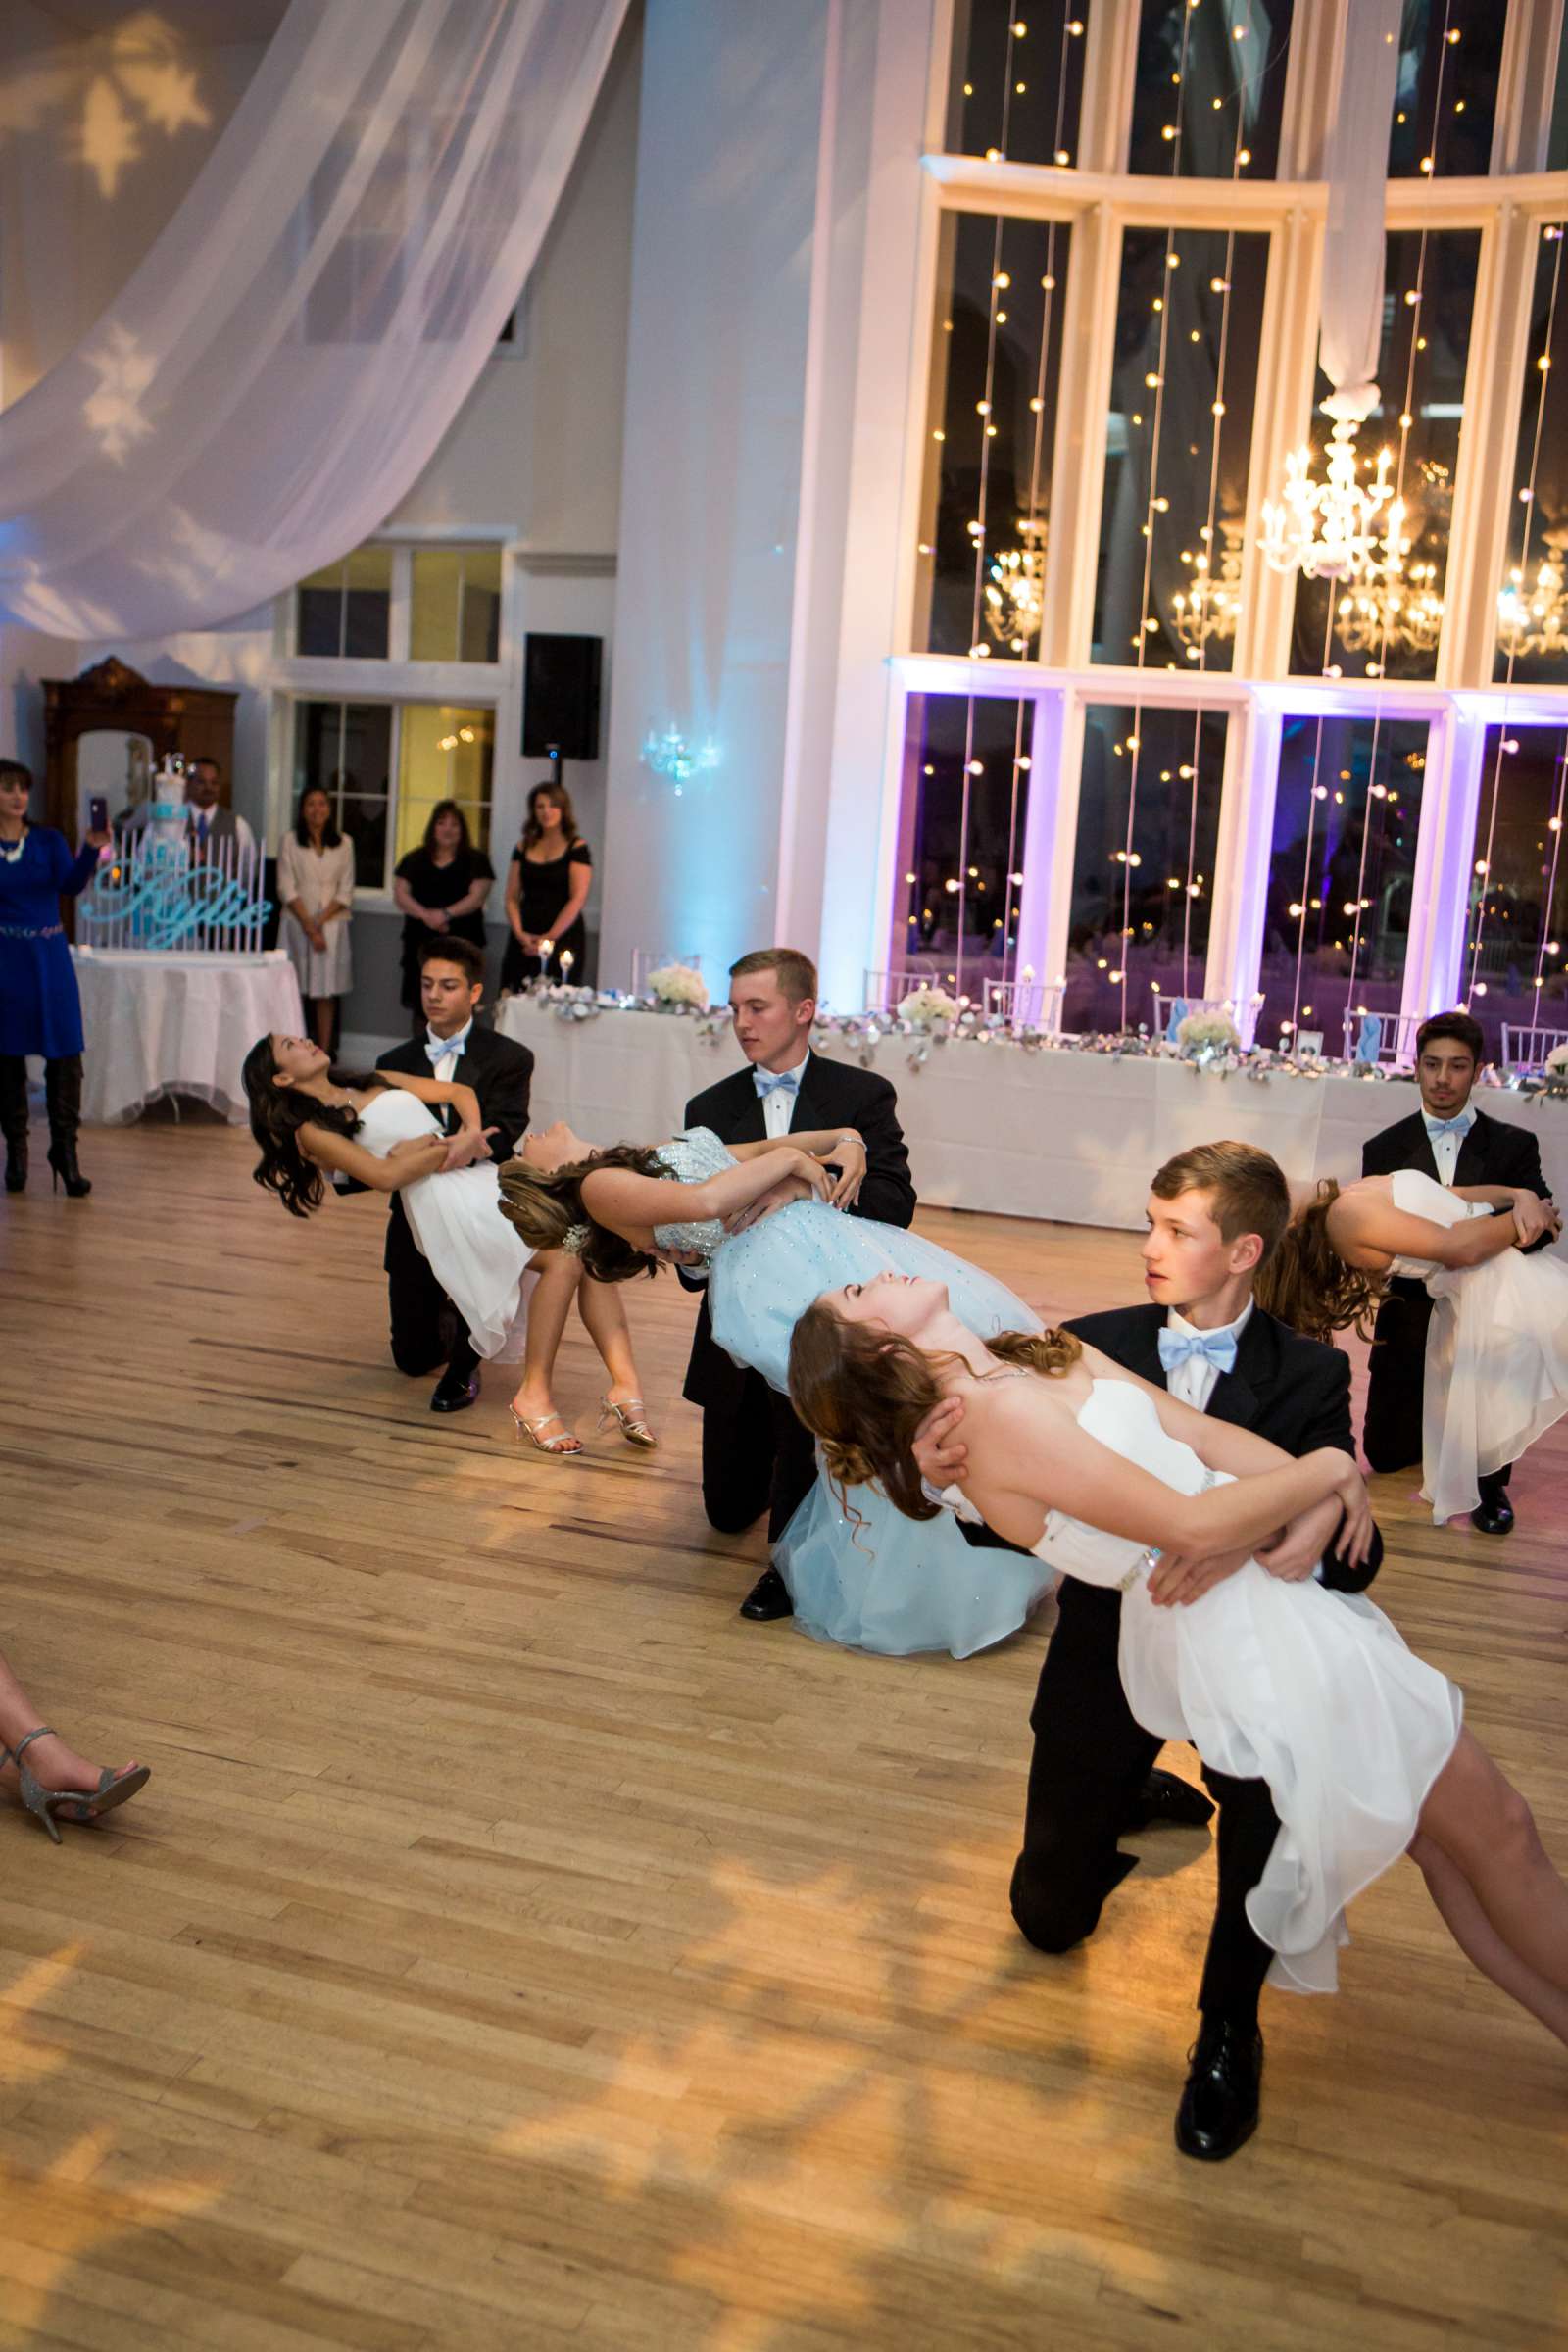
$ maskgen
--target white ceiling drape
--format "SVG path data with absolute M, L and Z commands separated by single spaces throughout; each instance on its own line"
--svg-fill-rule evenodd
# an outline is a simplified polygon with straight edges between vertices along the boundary
M 338 558 L 377 527 L 417 479 L 477 375 L 533 266 L 584 130 L 628 0 L 295 0 L 191 192 L 117 299 L 74 351 L 0 417 L 0 607 L 26 623 L 63 637 L 150 636 L 217 624 Z
M 1382 341 L 1385 280 L 1385 210 L 1391 120 L 1398 70 L 1401 0 L 1355 0 L 1347 21 L 1337 110 L 1329 159 L 1329 201 L 1324 250 L 1319 362 L 1333 388 L 1325 407 L 1337 417 L 1359 422 L 1379 402 L 1377 375 Z

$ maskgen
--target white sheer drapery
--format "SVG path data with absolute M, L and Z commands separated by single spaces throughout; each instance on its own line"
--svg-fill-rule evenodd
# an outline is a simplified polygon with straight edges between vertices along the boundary
M 628 0 L 295 0 L 190 194 L 116 301 L 73 353 L 0 416 L 0 607 L 56 636 L 140 638 L 220 623 L 340 557 L 377 527 L 417 479 L 477 375 L 533 266 L 583 132 Z
M 1348 14 L 1337 110 L 1329 159 L 1329 188 L 1320 317 L 1320 364 L 1334 390 L 1323 405 L 1332 416 L 1359 423 L 1378 403 L 1377 371 L 1381 348 L 1386 267 L 1385 209 L 1391 122 L 1397 79 L 1402 0 L 1357 0 Z

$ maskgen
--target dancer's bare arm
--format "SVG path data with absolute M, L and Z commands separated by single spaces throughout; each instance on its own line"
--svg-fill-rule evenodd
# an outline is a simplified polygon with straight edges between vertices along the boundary
M 638 1248 L 650 1248 L 654 1226 L 726 1218 L 750 1206 L 786 1178 L 798 1178 L 819 1198 L 826 1199 L 834 1187 L 825 1165 L 784 1143 L 693 1185 L 617 1168 L 596 1168 L 582 1179 L 581 1197 L 592 1217 Z
M 476 1092 L 466 1084 L 413 1076 L 390 1070 L 377 1073 L 388 1086 L 410 1093 L 429 1106 L 451 1105 L 463 1127 L 477 1130 L 480 1125 L 480 1109 Z
M 331 1173 L 341 1172 L 368 1189 L 390 1194 L 442 1170 L 447 1164 L 448 1138 L 433 1134 L 427 1138 L 411 1139 L 392 1155 L 381 1158 L 348 1137 L 308 1122 L 300 1127 L 298 1139 L 303 1152 L 318 1165 Z
M 1353 1489 L 1365 1494 L 1351 1460 L 1330 1446 L 1193 1495 L 1181 1494 L 1086 1433 L 1061 1406 L 1031 1384 L 1008 1384 L 971 1401 L 968 1417 L 969 1467 L 963 1490 L 997 1533 L 1028 1549 L 1038 1543 L 1047 1513 L 1054 1509 L 1113 1536 L 1195 1558 L 1250 1548 L 1303 1510 L 1335 1494 L 1351 1509 Z
M 1515 1246 L 1520 1236 L 1512 1217 L 1471 1218 L 1451 1228 L 1396 1208 L 1387 1195 L 1358 1191 L 1336 1200 L 1329 1212 L 1326 1231 L 1332 1247 L 1349 1264 L 1364 1270 L 1383 1272 L 1396 1255 L 1427 1260 L 1455 1270 L 1483 1263 Z
M 849 1208 L 858 1198 L 867 1169 L 866 1146 L 858 1130 L 847 1128 L 790 1132 L 786 1137 L 727 1147 L 732 1156 L 746 1162 L 775 1148 L 775 1142 L 783 1142 L 820 1161 L 834 1165 L 840 1170 L 839 1180 L 827 1197 L 834 1206 Z M 798 1191 L 769 1200 L 769 1210 L 788 1204 L 791 1199 L 805 1197 Z M 756 1221 L 754 1210 L 745 1213 L 745 1222 Z

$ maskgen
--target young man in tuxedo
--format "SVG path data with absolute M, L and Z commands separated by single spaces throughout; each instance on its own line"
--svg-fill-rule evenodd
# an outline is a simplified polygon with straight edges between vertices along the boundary
M 816 1009 L 817 974 L 808 956 L 781 947 L 750 953 L 731 967 L 729 1001 L 735 1038 L 750 1067 L 706 1090 L 686 1104 L 684 1125 L 708 1127 L 728 1145 L 839 1124 L 857 1129 L 864 1139 L 868 1167 L 853 1213 L 906 1229 L 911 1222 L 916 1200 L 892 1084 L 881 1076 L 810 1053 L 809 1036 Z M 770 1543 L 780 1535 L 816 1475 L 812 1440 L 784 1398 L 756 1371 L 737 1365 L 713 1341 L 706 1296 L 699 1314 L 682 1395 L 703 1409 L 702 1494 L 710 1525 L 728 1535 L 742 1532 L 767 1508 Z M 740 1606 L 742 1617 L 768 1622 L 793 1614 L 788 1588 L 770 1565 Z M 680 1278 L 692 1289 L 703 1285 L 685 1270 Z
M 1451 1011 L 1429 1018 L 1417 1031 L 1416 1048 L 1421 1109 L 1373 1136 L 1363 1145 L 1362 1176 L 1388 1175 L 1405 1167 L 1425 1174 L 1462 1195 L 1470 1186 L 1501 1186 L 1547 1200 L 1536 1136 L 1479 1110 L 1470 1100 L 1485 1047 L 1481 1027 L 1468 1013 Z M 1376 1473 L 1410 1468 L 1422 1461 L 1425 1345 L 1433 1302 L 1422 1282 L 1395 1276 L 1377 1315 L 1371 1353 L 1363 1445 L 1368 1463 Z M 1511 1464 L 1479 1479 L 1480 1502 L 1470 1524 L 1485 1535 L 1506 1535 L 1515 1517 L 1507 1494 Z M 1553 1237 L 1547 1231 L 1528 1247 L 1545 1248 Z
M 1191 1405 L 1264 1437 L 1296 1457 L 1329 1445 L 1352 1454 L 1349 1359 L 1333 1348 L 1296 1333 L 1253 1303 L 1252 1281 L 1290 1223 L 1290 1190 L 1276 1162 L 1253 1147 L 1228 1142 L 1195 1148 L 1166 1162 L 1153 1179 L 1143 1254 L 1150 1304 L 1088 1315 L 1067 1325 L 1085 1342 Z M 1159 1821 L 1206 1819 L 1202 1800 L 1184 1788 L 1189 1808 L 1168 1801 L 1170 1776 L 1151 1771 L 1162 1743 L 1134 1721 L 1118 1672 L 1120 1592 L 1068 1578 L 1060 1584 L 1058 1623 L 1050 1642 L 1031 1717 L 1034 1738 L 1023 1842 L 1011 1883 L 1011 1911 L 1024 1937 L 1043 1951 L 1061 1954 L 1094 1933 L 1105 1897 L 1137 1861 L 1117 1847 L 1118 1834 Z M 1246 2142 L 1258 2122 L 1262 2054 L 1257 2002 L 1273 1952 L 1252 1932 L 1244 1903 L 1262 1873 L 1280 1826 L 1266 1785 L 1202 1770 L 1219 1809 L 1217 1904 L 1198 2001 L 1202 2023 L 1175 2124 L 1178 2148 L 1195 2158 L 1222 2160 Z M 1362 1591 L 1382 1561 L 1380 1535 L 1364 1567 L 1349 1568 L 1333 1553 L 1340 1509 L 1330 1502 L 1305 1515 L 1255 1557 L 1282 1578 L 1313 1574 L 1340 1591 Z M 914 1446 L 922 1477 L 937 1490 L 962 1475 L 961 1404 L 953 1399 L 927 1417 Z M 1168 1586 L 1171 1605 L 1186 1605 L 1242 1564 L 1238 1555 L 1205 1562 L 1162 1562 L 1151 1591 Z M 987 1527 L 965 1526 L 970 1542 L 1001 1544 Z
M 478 1096 L 482 1125 L 496 1130 L 490 1139 L 492 1160 L 505 1162 L 527 1127 L 534 1057 L 529 1049 L 479 1025 L 476 1017 L 483 992 L 484 958 L 476 944 L 458 938 L 433 933 L 421 946 L 420 976 L 425 1031 L 380 1056 L 376 1066 L 415 1076 L 454 1080 L 471 1087 Z M 416 1378 L 446 1364 L 430 1398 L 431 1411 L 454 1413 L 475 1402 L 480 1391 L 478 1357 L 415 1240 L 397 1192 L 391 1194 L 384 1262 L 388 1278 L 392 1355 L 399 1370 Z

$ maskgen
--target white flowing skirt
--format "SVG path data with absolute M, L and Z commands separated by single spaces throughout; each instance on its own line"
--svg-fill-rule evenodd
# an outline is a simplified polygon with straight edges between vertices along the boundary
M 498 1171 L 493 1162 L 426 1177 L 403 1189 L 402 1200 L 414 1237 L 435 1277 L 464 1319 L 475 1351 L 484 1359 L 508 1363 L 521 1361 L 525 1350 L 528 1298 L 538 1277 L 527 1265 L 531 1252 L 500 1210 Z
M 1544 1251 L 1527 1256 L 1512 1249 L 1482 1264 L 1462 1269 L 1434 1268 L 1425 1279 L 1435 1303 L 1426 1346 L 1423 1402 L 1423 1492 L 1438 1525 L 1479 1506 L 1479 1477 L 1504 1468 L 1568 1412 L 1568 1266 Z
M 1348 1940 L 1344 1913 L 1354 1896 L 1407 1850 L 1430 1788 L 1453 1752 L 1462 1723 L 1462 1694 L 1446 1677 L 1412 1653 L 1384 1613 L 1364 1597 L 1333 1592 L 1314 1582 L 1285 1583 L 1251 1561 L 1188 1607 L 1155 1608 L 1143 1576 L 1125 1594 L 1121 1614 L 1120 1668 L 1131 1710 L 1144 1728 L 1167 1740 L 1189 1739 L 1206 1763 L 1228 1776 L 1265 1780 L 1282 1825 L 1259 1884 L 1247 1895 L 1247 1914 L 1257 1936 L 1275 1951 L 1269 1981 L 1301 1992 L 1335 1990 L 1338 1947 Z

